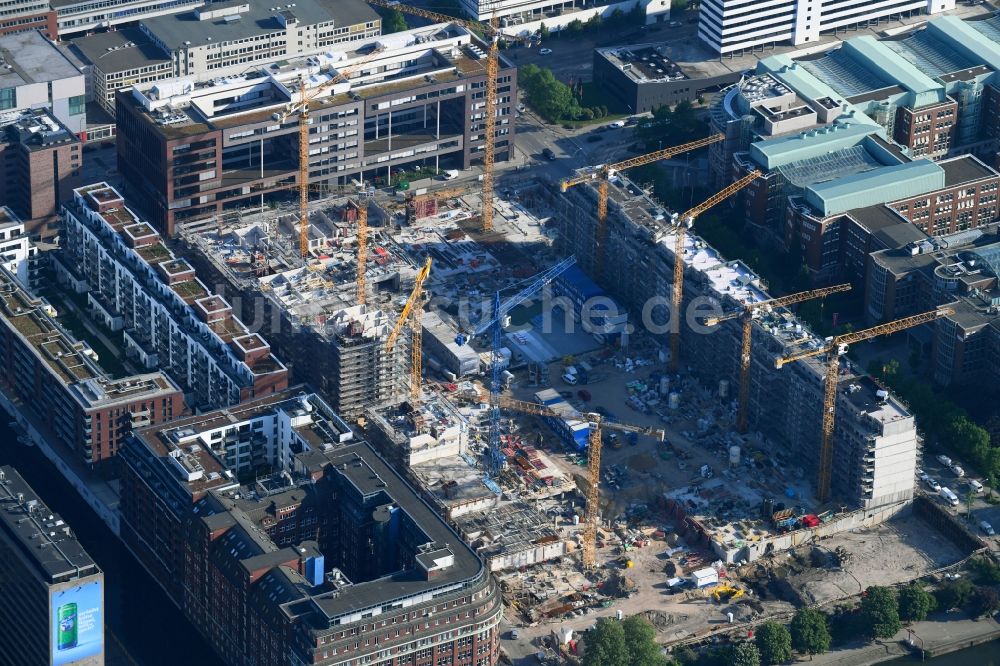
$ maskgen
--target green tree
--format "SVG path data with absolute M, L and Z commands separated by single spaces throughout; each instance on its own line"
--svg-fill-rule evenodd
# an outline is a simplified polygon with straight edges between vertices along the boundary
M 938 588 L 935 594 L 938 603 L 938 607 L 946 610 L 964 606 L 969 600 L 973 591 L 973 585 L 965 578 L 951 581 L 947 581 Z
M 811 655 L 823 653 L 830 649 L 831 637 L 826 614 L 817 609 L 803 608 L 796 612 L 790 625 L 790 631 L 794 648 L 798 652 Z
M 384 34 L 390 34 L 407 30 L 409 27 L 403 14 L 398 9 L 394 9 L 385 10 L 382 14 L 382 30 Z
M 548 39 L 550 35 L 550 31 L 543 21 L 539 27 L 539 35 L 542 40 Z
M 977 582 L 985 585 L 996 584 L 1000 583 L 1000 566 L 996 565 L 992 560 L 986 557 L 974 558 L 970 563 L 970 567 L 975 574 Z
M 522 88 L 525 92 L 525 99 L 542 117 L 551 122 L 556 122 L 564 118 L 573 118 L 578 111 L 579 107 L 568 86 L 556 79 L 550 70 L 530 64 L 521 68 L 519 72 L 519 81 Z
M 683 666 L 693 666 L 698 663 L 699 659 L 698 654 L 694 650 L 687 646 L 683 646 L 676 650 L 673 657 Z
M 630 666 L 623 623 L 609 618 L 602 618 L 597 621 L 595 628 L 588 633 L 585 643 L 585 652 L 582 666 Z
M 1000 594 L 992 587 L 981 586 L 976 587 L 971 597 L 970 611 L 977 617 L 981 617 L 991 615 L 1000 610 Z
M 915 582 L 902 588 L 898 593 L 899 613 L 901 620 L 909 622 L 922 621 L 926 619 L 929 613 L 933 611 L 937 605 L 934 596 L 923 587 Z
M 743 642 L 736 645 L 732 653 L 732 660 L 731 662 L 733 666 L 761 666 L 761 655 L 755 643 L 751 642 Z
M 901 628 L 898 601 L 895 593 L 892 588 L 877 586 L 871 586 L 866 591 L 861 603 L 861 615 L 866 631 L 871 638 L 892 638 Z
M 633 666 L 666 666 L 666 659 L 661 655 L 659 646 L 655 641 L 656 630 L 645 618 L 639 615 L 633 615 L 622 621 L 622 625 L 628 656 L 628 665 Z
M 792 659 L 792 641 L 790 632 L 784 625 L 773 622 L 766 622 L 758 628 L 755 638 L 755 642 L 759 650 L 762 663 L 767 665 L 782 664 Z

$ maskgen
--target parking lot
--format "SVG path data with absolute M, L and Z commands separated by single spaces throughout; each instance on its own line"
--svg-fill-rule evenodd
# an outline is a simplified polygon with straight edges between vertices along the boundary
M 979 521 L 986 521 L 995 529 L 1000 528 L 1000 504 L 991 504 L 985 500 L 990 492 L 989 487 L 977 492 L 970 482 L 974 480 L 985 486 L 985 481 L 969 468 L 962 461 L 945 456 L 951 462 L 951 466 L 945 464 L 938 454 L 929 452 L 924 455 L 922 470 L 927 475 L 928 480 L 920 479 L 918 485 L 919 491 L 934 497 L 940 502 L 948 507 L 951 512 L 962 516 L 966 513 L 967 499 L 970 490 L 975 494 L 972 507 L 975 524 L 972 529 L 990 544 L 991 549 L 996 550 L 1000 545 L 995 537 L 991 537 L 978 527 Z M 930 481 L 936 483 L 939 488 L 946 488 L 952 491 L 959 501 L 957 507 L 947 501 Z M 959 477 L 952 468 L 956 464 L 963 469 L 964 475 Z

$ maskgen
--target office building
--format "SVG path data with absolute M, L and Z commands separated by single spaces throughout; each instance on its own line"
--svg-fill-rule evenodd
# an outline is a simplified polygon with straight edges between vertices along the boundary
M 0 633 L 0 663 L 4 666 L 48 666 L 52 664 L 79 666 L 102 666 L 105 662 L 104 629 L 104 575 L 62 518 L 50 510 L 42 499 L 13 467 L 3 465 L 0 469 L 0 621 L 8 628 Z
M 56 15 L 57 30 L 61 40 L 106 30 L 112 30 L 119 26 L 133 23 L 143 19 L 184 11 L 204 4 L 205 0 L 50 0 L 50 4 Z
M 308 3 L 276 6 L 264 0 L 248 0 L 243 2 L 210 3 L 170 14 L 142 20 L 138 25 L 117 31 L 96 33 L 73 40 L 73 47 L 88 64 L 87 69 L 93 85 L 95 99 L 114 117 L 115 111 L 115 94 L 119 90 L 176 77 L 205 80 L 246 72 L 250 68 L 284 59 L 342 49 L 342 45 L 381 35 L 380 16 L 362 0 L 320 0 Z
M 0 199 L 23 219 L 28 233 L 50 240 L 57 233 L 56 224 L 60 206 L 71 199 L 73 187 L 78 183 L 82 161 L 82 144 L 79 138 L 45 108 L 0 114 Z
M 121 195 L 105 182 L 75 189 L 73 201 L 63 208 L 64 230 L 62 249 L 55 264 L 62 282 L 78 293 L 86 293 L 91 316 L 111 331 L 123 331 L 126 356 L 135 364 L 146 369 L 161 368 L 183 388 L 188 404 L 197 409 L 209 409 L 234 405 L 246 399 L 268 395 L 287 387 L 287 368 L 271 354 L 268 343 L 234 316 L 230 305 L 220 296 L 209 292 L 186 259 L 175 257 L 152 227 L 127 208 Z
M 764 142 L 794 133 L 817 132 L 835 122 L 872 125 L 884 140 L 897 144 L 908 157 L 942 159 L 964 153 L 974 153 L 989 164 L 994 164 L 1000 118 L 994 112 L 1000 94 L 995 77 L 999 60 L 1000 32 L 998 19 L 963 21 L 953 17 L 940 17 L 912 30 L 877 40 L 869 36 L 852 38 L 828 50 L 802 56 L 778 55 L 760 60 L 755 73 L 721 95 L 712 106 L 712 129 L 726 134 L 726 143 L 713 145 L 712 168 L 722 184 L 733 177 L 732 155 L 747 151 L 751 143 Z
M 263 200 L 293 196 L 298 186 L 298 115 L 280 119 L 287 106 L 299 101 L 299 78 L 304 75 L 311 89 L 323 85 L 341 72 L 349 73 L 348 80 L 309 94 L 317 94 L 311 114 L 310 183 L 320 186 L 350 185 L 353 179 L 393 184 L 410 169 L 465 169 L 481 158 L 485 75 L 485 45 L 466 29 L 454 24 L 438 24 L 350 44 L 350 49 L 286 61 L 238 75 L 205 82 L 177 79 L 133 88 L 117 97 L 118 140 L 121 171 L 133 200 L 143 202 L 155 227 L 172 236 L 179 223 L 207 218 L 232 210 L 260 206 Z M 514 136 L 512 107 L 516 99 L 516 70 L 504 59 L 498 77 L 496 159 L 510 158 Z
M 15 0 L 5 4 L 4 8 L 0 10 L 0 35 L 39 30 L 46 34 L 50 39 L 57 39 L 56 15 L 47 0 Z
M 122 538 L 226 664 L 349 666 L 355 664 L 494 666 L 499 656 L 499 624 L 502 612 L 499 591 L 483 562 L 419 495 L 336 415 L 316 394 L 292 388 L 272 396 L 136 433 L 122 457 Z M 242 459 L 252 468 L 270 470 L 257 475 L 235 473 Z
M 86 90 L 84 75 L 59 49 L 40 32 L 33 31 L 0 36 L 0 112 L 21 111 L 43 107 L 50 109 L 53 115 L 75 135 L 86 128 Z
M 0 252 L 3 258 L 3 266 L 29 293 L 38 286 L 38 250 L 26 231 L 24 224 L 8 206 L 0 206 Z
M 923 14 L 935 14 L 955 9 L 956 0 L 892 0 L 876 3 L 855 3 L 830 0 L 768 0 L 762 3 L 758 0 L 704 0 L 700 6 L 698 36 L 712 51 L 721 55 L 737 55 L 780 44 L 805 45 L 819 41 L 821 35 L 868 27 L 885 21 Z

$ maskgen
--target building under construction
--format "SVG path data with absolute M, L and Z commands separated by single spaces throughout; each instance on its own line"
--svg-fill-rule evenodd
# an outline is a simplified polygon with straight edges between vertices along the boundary
M 604 256 L 615 258 L 595 266 L 594 254 L 597 190 L 591 187 L 576 187 L 561 195 L 555 187 L 540 186 L 537 190 L 538 205 L 557 210 L 558 242 L 564 254 L 576 254 L 579 264 L 634 314 L 655 302 L 668 303 L 672 290 L 675 234 L 669 212 L 620 174 L 611 180 Z M 912 499 L 919 446 L 913 416 L 892 396 L 876 389 L 858 392 L 866 383 L 845 358 L 840 369 L 834 449 L 833 495 L 850 505 L 871 508 L 905 502 Z M 807 349 L 819 349 L 825 344 L 789 311 L 763 308 L 753 323 L 748 407 L 749 425 L 795 452 L 795 459 L 808 479 L 818 478 L 825 364 L 811 358 L 776 369 L 776 360 Z M 762 280 L 740 261 L 727 261 L 697 236 L 687 234 L 684 251 L 685 273 L 684 306 L 681 316 L 681 368 L 711 387 L 718 385 L 721 399 L 728 399 L 728 387 L 738 385 L 741 347 L 741 327 L 738 320 L 728 320 L 715 327 L 692 326 L 691 304 L 715 304 L 725 313 L 769 298 Z M 652 307 L 653 323 L 669 329 L 667 307 Z M 708 308 L 701 316 L 713 314 Z

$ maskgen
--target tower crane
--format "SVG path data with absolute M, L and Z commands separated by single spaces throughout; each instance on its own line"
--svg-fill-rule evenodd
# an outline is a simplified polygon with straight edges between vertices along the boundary
M 547 284 L 575 263 L 575 256 L 570 256 L 548 269 L 530 279 L 530 284 L 521 291 L 502 302 L 499 290 L 494 294 L 492 317 L 481 322 L 471 333 L 470 337 L 481 335 L 487 331 L 491 331 L 491 370 L 489 390 L 489 434 L 487 459 L 486 463 L 487 471 L 492 477 L 498 474 L 502 460 L 500 449 L 500 418 L 499 403 L 502 381 L 500 358 L 500 351 L 502 343 L 502 319 L 516 306 L 535 295 Z M 460 345 L 466 343 L 467 335 L 459 335 L 455 340 Z
M 813 299 L 826 297 L 831 294 L 850 290 L 852 286 L 848 283 L 821 288 L 747 304 L 742 309 L 704 320 L 706 326 L 714 326 L 731 319 L 742 318 L 742 337 L 738 411 L 737 422 L 737 430 L 742 433 L 746 432 L 748 425 L 748 412 L 749 380 L 752 325 L 754 317 L 759 310 L 781 308 Z
M 362 196 L 357 205 L 358 209 L 357 230 L 357 255 L 356 278 L 356 298 L 358 305 L 366 303 L 366 278 L 368 219 L 368 200 L 367 196 Z
M 387 352 L 393 349 L 398 336 L 409 317 L 412 335 L 410 389 L 411 401 L 416 402 L 420 399 L 422 355 L 422 338 L 421 321 L 422 303 L 420 303 L 423 293 L 423 286 L 429 275 L 432 263 L 432 259 L 428 257 L 426 263 L 418 273 L 412 291 L 403 308 L 398 319 L 386 341 L 385 348 Z
M 305 75 L 299 78 L 299 99 L 291 104 L 280 114 L 275 114 L 279 124 L 298 111 L 299 116 L 298 130 L 299 146 L 299 172 L 298 177 L 299 199 L 299 250 L 302 257 L 308 256 L 308 208 L 309 176 L 309 126 L 311 122 L 309 114 L 309 105 L 337 85 L 346 81 L 350 75 L 383 52 L 385 47 L 378 47 L 352 65 L 340 70 L 328 81 L 312 89 L 308 89 Z
M 486 60 L 485 104 L 482 187 L 482 231 L 487 232 L 492 231 L 493 219 L 494 166 L 496 130 L 497 77 L 499 68 L 499 39 L 501 35 L 495 15 L 489 23 L 460 19 L 447 15 L 398 3 L 392 0 L 368 0 L 369 4 L 398 11 L 438 22 L 448 22 L 482 32 L 489 37 L 489 47 Z
M 600 514 L 599 501 L 599 488 L 602 441 L 602 429 L 610 429 L 654 436 L 662 442 L 665 438 L 664 430 L 655 428 L 638 426 L 617 422 L 604 421 L 602 415 L 595 413 L 587 413 L 581 418 L 589 423 L 588 446 L 588 460 L 589 486 L 587 495 L 582 552 L 582 564 L 585 569 L 594 569 L 596 565 L 596 537 Z M 559 418 L 563 415 L 542 404 L 518 400 L 504 396 L 499 398 L 499 407 L 529 414 Z
M 670 314 L 671 334 L 671 368 L 676 373 L 679 369 L 680 325 L 685 267 L 684 260 L 684 244 L 688 228 L 693 225 L 694 221 L 698 216 L 730 196 L 739 192 L 761 175 L 760 171 L 755 170 L 728 186 L 697 206 L 676 217 L 675 222 L 674 274 L 673 279 L 672 310 Z
M 597 220 L 594 243 L 595 266 L 600 266 L 602 261 L 606 231 L 606 224 L 609 180 L 619 171 L 671 158 L 679 154 L 695 150 L 713 143 L 724 140 L 725 136 L 720 133 L 681 145 L 660 150 L 614 163 L 603 165 L 590 172 L 560 181 L 560 189 L 564 193 L 572 186 L 597 180 L 598 201 Z
M 840 356 L 846 353 L 848 345 L 884 335 L 888 335 L 930 322 L 954 312 L 948 308 L 940 308 L 935 310 L 907 317 L 866 329 L 837 336 L 818 349 L 812 349 L 800 352 L 787 357 L 776 359 L 777 369 L 796 361 L 825 354 L 827 355 L 827 368 L 824 387 L 823 413 L 819 479 L 817 489 L 817 497 L 822 502 L 829 498 L 831 481 L 834 431 L 838 380 L 839 376 Z

